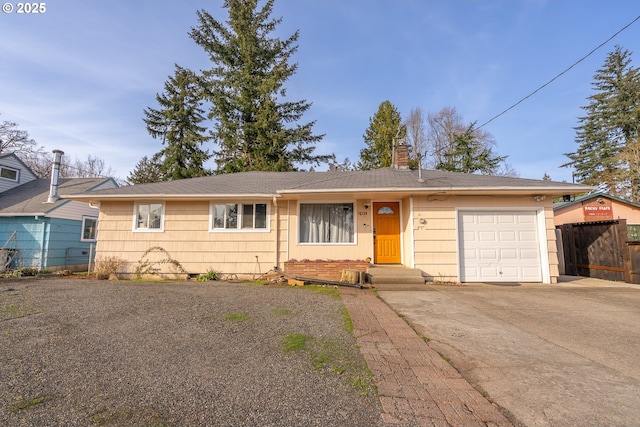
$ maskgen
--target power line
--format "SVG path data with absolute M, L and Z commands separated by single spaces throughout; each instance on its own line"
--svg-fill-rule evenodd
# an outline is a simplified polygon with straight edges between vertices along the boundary
M 640 19 L 640 15 L 633 20 L 611 36 L 605 41 L 592 50 L 587 54 L 575 62 L 570 66 L 547 82 L 517 102 L 498 114 L 494 116 L 490 119 L 479 126 L 478 126 L 477 130 L 481 128 L 488 124 L 497 118 L 503 115 L 537 93 L 538 92 L 569 71 L 581 62 L 590 56 L 595 52 L 614 38 L 633 24 Z

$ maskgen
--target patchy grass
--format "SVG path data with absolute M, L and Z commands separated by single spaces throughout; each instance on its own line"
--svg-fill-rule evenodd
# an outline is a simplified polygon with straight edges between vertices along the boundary
M 249 320 L 249 315 L 245 313 L 230 313 L 224 316 L 225 320 L 228 320 L 234 322 L 243 322 Z
M 39 404 L 43 403 L 51 399 L 50 397 L 46 396 L 39 396 L 39 397 L 28 399 L 30 398 L 20 398 L 11 403 L 10 406 L 12 411 L 17 412 L 24 410 L 30 409 L 34 407 Z
M 92 423 L 97 426 L 137 425 L 147 427 L 168 427 L 172 425 L 153 409 L 143 407 L 137 411 L 129 410 L 123 410 L 110 412 L 105 408 L 101 408 L 95 412 L 92 418 Z
M 306 352 L 314 369 L 320 371 L 325 374 L 332 374 L 341 376 L 347 384 L 363 396 L 376 395 L 377 391 L 371 373 L 365 363 L 360 363 L 353 353 L 358 351 L 355 348 L 347 347 L 341 342 L 327 339 L 319 340 L 307 335 L 296 333 L 290 333 L 285 336 L 281 343 L 283 351 L 287 352 L 296 351 L 302 351 Z
M 283 351 L 288 352 L 292 351 L 296 351 L 307 350 L 307 342 L 313 338 L 307 335 L 296 333 L 288 333 L 281 342 Z
M 265 285 L 269 284 L 269 281 L 267 280 L 251 280 L 253 281 L 249 281 L 245 282 L 246 284 L 253 285 Z
M 18 291 L 10 289 L 10 290 L 0 292 L 0 321 L 24 317 L 40 312 L 37 306 L 26 296 L 22 293 Z
M 322 294 L 327 295 L 335 299 L 340 299 L 340 295 L 337 286 L 331 285 L 306 285 L 301 287 L 297 287 L 298 289 L 302 289 Z
M 288 309 L 282 308 L 274 308 L 273 310 L 272 308 L 272 313 L 277 316 L 282 317 L 290 316 L 292 313 L 292 311 Z
M 347 309 L 343 305 L 342 309 L 343 323 L 345 327 L 345 328 L 350 335 L 353 335 L 354 329 L 354 325 L 349 313 Z

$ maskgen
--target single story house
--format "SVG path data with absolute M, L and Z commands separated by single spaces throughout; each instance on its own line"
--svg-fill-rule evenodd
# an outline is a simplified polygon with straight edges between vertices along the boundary
M 68 194 L 85 193 L 96 189 L 113 188 L 118 186 L 112 178 L 76 178 L 58 179 L 58 167 L 63 152 L 56 150 L 51 179 L 47 178 L 39 178 L 14 153 L 0 156 L 0 272 L 10 268 L 32 267 L 41 270 L 86 270 L 90 256 L 91 246 L 95 244 L 95 237 L 98 215 L 98 209 L 90 204 L 59 198 L 59 191 Z
M 411 170 L 406 167 L 406 153 L 396 153 L 394 167 L 364 171 L 290 172 L 248 172 L 121 187 L 62 196 L 99 206 L 97 259 L 120 259 L 120 275 L 134 275 L 141 272 L 180 272 L 192 275 L 212 270 L 241 277 L 267 272 L 275 267 L 287 272 L 299 264 L 330 263 L 329 269 L 353 262 L 403 266 L 420 269 L 427 280 L 555 283 L 559 274 L 552 201 L 554 197 L 590 191 L 592 187 L 550 181 L 456 173 L 434 170 Z
M 564 224 L 575 223 L 624 219 L 630 224 L 640 224 L 640 204 L 636 203 L 601 192 L 597 192 L 589 194 L 583 195 L 572 200 L 568 200 L 554 203 L 553 209 L 555 225 L 559 226 Z

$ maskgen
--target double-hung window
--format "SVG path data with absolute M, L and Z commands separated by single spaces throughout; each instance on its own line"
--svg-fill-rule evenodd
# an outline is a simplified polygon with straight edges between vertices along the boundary
M 135 205 L 134 222 L 134 231 L 151 231 L 158 232 L 163 231 L 164 207 L 163 203 L 157 202 L 142 202 Z
M 353 203 L 300 203 L 299 230 L 299 243 L 344 244 L 355 243 L 354 228 L 355 230 L 354 215 L 354 207 Z
M 83 217 L 82 226 L 82 232 L 81 241 L 96 241 L 97 223 L 97 218 L 93 217 Z
M 212 230 L 268 230 L 268 211 L 266 203 L 226 203 L 224 204 L 212 204 Z

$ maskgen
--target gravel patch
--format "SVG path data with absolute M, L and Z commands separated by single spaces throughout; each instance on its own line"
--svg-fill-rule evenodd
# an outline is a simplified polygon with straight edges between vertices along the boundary
M 381 407 L 365 363 L 348 328 L 346 311 L 336 292 L 326 293 L 327 288 L 313 289 L 214 282 L 140 283 L 51 278 L 0 281 L 0 425 L 7 426 L 328 426 L 384 426 L 380 417 Z

